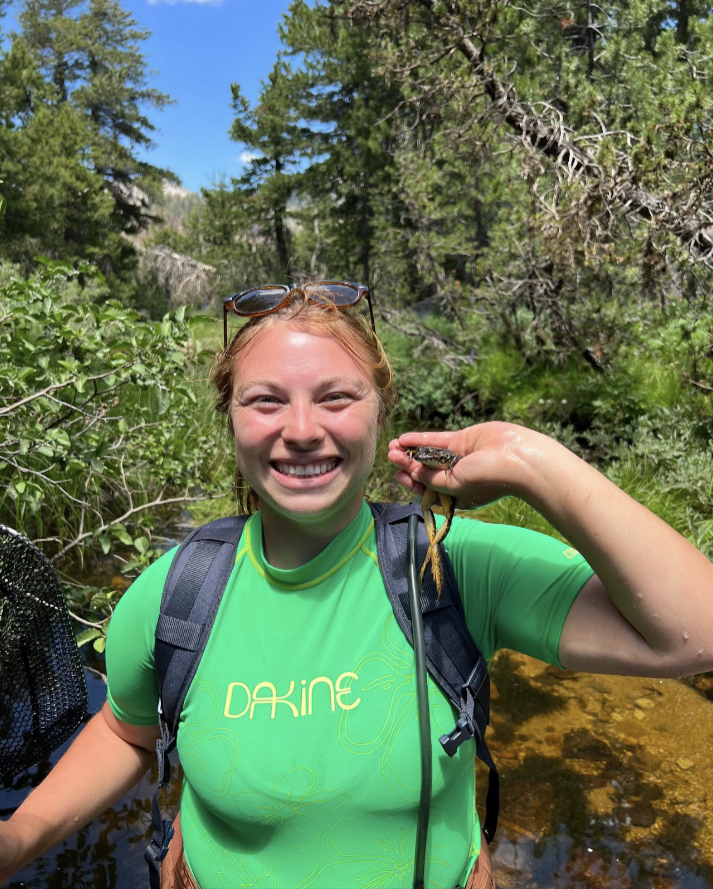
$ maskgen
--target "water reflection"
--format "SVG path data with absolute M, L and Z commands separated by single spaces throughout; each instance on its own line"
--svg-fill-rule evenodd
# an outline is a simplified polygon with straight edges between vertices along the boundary
M 713 709 L 706 697 L 680 682 L 595 676 L 558 671 L 524 656 L 502 652 L 492 665 L 493 689 L 491 749 L 501 772 L 501 822 L 492 849 L 499 889 L 713 889 L 713 819 L 706 804 L 713 799 L 713 780 L 707 763 L 713 744 Z M 14 889 L 134 889 L 148 884 L 143 854 L 149 832 L 152 781 L 148 776 L 138 788 L 92 825 L 18 875 L 9 885 Z M 6 817 L 50 767 L 46 761 L 18 778 L 13 787 L 0 793 L 0 815 Z M 94 673 L 87 673 L 92 713 L 104 703 L 105 685 Z M 478 799 L 485 800 L 485 789 L 482 785 Z M 179 783 L 174 781 L 174 804 Z
M 524 656 L 502 653 L 493 665 L 494 699 L 491 750 L 501 769 L 502 821 L 492 849 L 499 889 L 542 887 L 594 889 L 611 886 L 624 889 L 713 889 L 713 822 L 707 811 L 707 800 L 713 798 L 713 783 L 708 765 L 709 750 L 713 749 L 713 711 L 709 702 L 681 682 L 595 676 L 558 671 Z

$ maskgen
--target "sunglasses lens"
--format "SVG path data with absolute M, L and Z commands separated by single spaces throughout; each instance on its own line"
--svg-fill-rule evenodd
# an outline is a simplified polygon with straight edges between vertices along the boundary
M 248 291 L 232 304 L 237 314 L 247 316 L 255 316 L 267 313 L 275 309 L 282 301 L 288 291 L 288 287 L 280 286 L 267 286 Z
M 359 292 L 357 288 L 349 284 L 343 283 L 325 283 L 327 282 L 308 285 L 303 288 L 311 301 L 322 301 L 341 307 L 354 305 L 359 300 Z

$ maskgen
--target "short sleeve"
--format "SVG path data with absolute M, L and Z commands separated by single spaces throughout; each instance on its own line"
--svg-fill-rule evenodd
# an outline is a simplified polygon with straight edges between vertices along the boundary
M 158 691 L 154 659 L 155 628 L 158 619 L 163 587 L 177 547 L 161 557 L 144 571 L 123 595 L 116 607 L 108 629 L 106 647 L 106 662 L 108 693 L 108 701 L 115 716 L 122 721 L 136 725 L 149 725 L 157 722 Z
M 458 582 L 470 631 L 484 656 L 489 658 L 502 647 L 527 654 L 559 667 L 558 649 L 562 629 L 571 605 L 581 589 L 594 572 L 582 556 L 567 544 L 537 532 L 511 526 L 490 524 L 457 516 L 445 543 Z

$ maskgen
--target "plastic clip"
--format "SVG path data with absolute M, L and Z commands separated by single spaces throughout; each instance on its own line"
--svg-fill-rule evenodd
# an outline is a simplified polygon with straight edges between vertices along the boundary
M 461 702 L 460 711 L 461 715 L 454 729 L 449 733 L 442 735 L 439 740 L 444 750 L 451 758 L 463 742 L 475 738 L 478 744 L 482 741 L 481 732 L 474 717 L 475 703 L 488 676 L 486 662 L 480 657 L 466 682 L 462 685 L 460 695 Z
M 449 733 L 442 735 L 439 740 L 443 748 L 450 758 L 454 755 L 458 748 L 464 741 L 472 739 L 475 734 L 473 727 L 464 715 L 458 721 L 455 728 Z
M 145 852 L 145 859 L 149 864 L 163 861 L 167 854 L 169 849 L 169 844 L 174 835 L 174 829 L 171 819 L 162 819 L 161 823 L 162 829 L 162 837 L 160 846 L 154 835 Z

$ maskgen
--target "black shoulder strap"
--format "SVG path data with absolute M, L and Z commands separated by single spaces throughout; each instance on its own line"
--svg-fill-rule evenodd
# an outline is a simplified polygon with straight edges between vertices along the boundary
M 239 516 L 216 520 L 194 531 L 182 542 L 170 568 L 164 587 L 159 617 L 155 632 L 155 662 L 159 692 L 159 722 L 162 737 L 157 741 L 158 785 L 152 800 L 152 837 L 144 856 L 148 864 L 151 889 L 160 889 L 160 863 L 166 855 L 173 830 L 171 819 L 162 818 L 158 795 L 170 780 L 170 763 L 168 755 L 175 744 L 177 730 L 184 699 L 197 670 L 234 564 L 238 545 L 248 516 Z
M 475 740 L 477 756 L 490 768 L 483 833 L 489 843 L 495 832 L 499 809 L 499 777 L 484 738 L 489 719 L 490 685 L 486 661 L 474 642 L 466 624 L 462 602 L 452 566 L 444 548 L 439 547 L 445 578 L 440 599 L 429 567 L 423 580 L 421 598 L 427 666 L 429 672 L 459 714 L 456 726 L 451 732 L 442 736 L 440 742 L 449 756 L 453 756 L 462 742 L 471 738 Z M 413 644 L 407 576 L 406 545 L 408 516 L 415 513 L 420 517 L 417 541 L 417 566 L 423 563 L 429 544 L 421 509 L 418 505 L 370 504 L 375 519 L 378 559 L 385 585 L 396 619 L 410 644 Z
M 174 739 L 184 699 L 197 670 L 200 659 L 208 640 L 226 586 L 235 561 L 236 552 L 248 515 L 219 519 L 197 529 L 183 541 L 173 561 L 164 586 L 160 614 L 156 628 L 155 660 L 163 717 Z

